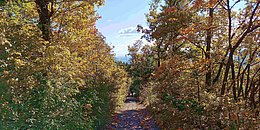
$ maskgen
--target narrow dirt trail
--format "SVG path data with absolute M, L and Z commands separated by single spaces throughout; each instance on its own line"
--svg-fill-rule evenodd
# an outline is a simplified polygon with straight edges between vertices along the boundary
M 144 106 L 138 103 L 137 104 L 137 99 L 132 97 L 127 97 L 126 102 L 123 108 L 112 117 L 112 123 L 108 126 L 107 130 L 159 130 L 154 121 L 147 111 Z

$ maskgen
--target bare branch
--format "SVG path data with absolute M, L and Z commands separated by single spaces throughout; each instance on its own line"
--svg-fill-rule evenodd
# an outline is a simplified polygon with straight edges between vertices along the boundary
M 231 7 L 231 9 L 238 3 L 242 0 L 237 0 Z
M 214 9 L 219 5 L 221 5 L 221 2 L 224 0 L 219 0 L 218 3 L 212 8 Z
M 229 9 L 224 6 L 227 6 L 227 2 L 226 4 L 224 0 L 223 0 L 221 1 L 220 1 L 220 5 L 223 9 L 227 10 Z M 221 3 L 224 3 L 224 5 L 222 4 Z

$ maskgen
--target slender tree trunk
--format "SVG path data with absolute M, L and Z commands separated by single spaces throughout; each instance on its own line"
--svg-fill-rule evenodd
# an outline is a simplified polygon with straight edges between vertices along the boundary
M 232 57 L 231 65 L 229 66 L 231 66 L 232 78 L 232 82 L 233 82 L 232 86 L 233 96 L 234 100 L 237 100 L 237 96 L 236 92 L 237 94 L 236 90 L 236 86 L 235 88 L 236 84 L 235 73 L 234 62 Z
M 218 81 L 221 75 L 222 69 L 225 63 L 225 60 L 229 51 L 229 48 L 228 48 L 221 62 L 216 76 L 213 81 L 213 85 Z
M 232 64 L 233 60 L 233 57 L 235 49 L 236 48 L 233 48 L 231 43 L 232 41 L 232 35 L 231 37 L 232 29 L 232 24 L 231 9 L 229 4 L 230 4 L 229 0 L 227 0 L 227 4 L 228 20 L 228 39 L 229 49 L 230 51 L 228 60 L 226 66 L 226 68 L 223 80 L 221 91 L 221 95 L 224 95 L 225 93 L 227 82 L 229 71 L 230 68 L 233 63 Z M 233 75 L 232 76 L 233 78 Z
M 241 71 L 242 67 L 247 55 L 245 55 L 242 60 L 239 66 L 237 77 L 236 79 L 238 92 L 237 95 L 238 98 L 240 96 L 239 92 L 239 90 L 241 94 L 240 84 L 242 84 L 242 82 L 240 82 L 240 77 L 242 76 L 244 75 L 242 75 L 244 71 L 241 73 Z
M 163 39 L 161 39 L 159 43 L 157 45 L 157 51 L 158 59 L 157 63 L 158 69 L 160 67 L 161 63 L 161 46 L 163 42 Z
M 250 103 L 250 108 L 251 106 L 254 110 L 255 106 L 255 92 L 256 94 L 255 90 L 256 92 L 255 82 L 252 81 L 250 87 L 251 85 L 250 89 L 251 87 L 251 91 L 249 99 Z
M 248 64 L 243 71 L 241 75 L 240 82 L 240 86 L 238 92 L 238 97 L 240 97 L 241 92 L 243 97 L 244 97 L 243 86 L 244 80 L 244 76 L 246 71 L 249 66 L 249 64 Z
M 243 98 L 247 99 L 249 91 L 250 87 L 249 89 L 250 75 L 250 64 L 248 64 L 247 73 L 247 80 L 245 90 L 245 97 Z
M 198 102 L 200 102 L 200 83 L 197 77 L 197 81 L 198 89 L 197 87 L 198 94 L 197 92 Z
M 157 49 L 158 53 L 157 51 L 158 58 L 157 65 L 159 69 L 161 63 L 160 62 L 160 45 L 157 45 Z
M 250 101 L 250 106 L 254 108 L 256 108 L 255 96 L 257 92 L 256 92 L 258 88 L 259 84 L 258 82 L 260 81 L 255 81 L 255 78 L 260 70 L 260 68 L 258 68 L 254 74 L 251 79 L 250 86 L 249 88 L 251 88 L 251 91 L 249 99 Z
M 230 66 L 229 62 L 226 66 L 225 72 L 222 85 L 221 91 L 221 95 L 224 95 L 225 93 L 227 81 L 229 70 Z
M 206 43 L 207 43 L 205 56 L 208 61 L 206 68 L 207 68 L 206 77 L 206 81 L 207 91 L 211 91 L 212 87 L 211 89 L 212 85 L 212 79 L 211 81 L 212 75 L 212 67 L 210 59 L 211 59 L 211 55 L 210 53 L 211 49 L 212 33 L 213 16 L 213 14 L 214 9 L 213 8 L 209 8 L 209 18 L 208 25 L 209 29 L 207 31 Z

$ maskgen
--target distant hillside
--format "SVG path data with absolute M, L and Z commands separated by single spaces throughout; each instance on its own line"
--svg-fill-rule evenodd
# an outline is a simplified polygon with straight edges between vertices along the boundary
M 120 61 L 124 62 L 129 63 L 130 57 L 131 56 L 116 56 L 115 59 L 116 61 Z

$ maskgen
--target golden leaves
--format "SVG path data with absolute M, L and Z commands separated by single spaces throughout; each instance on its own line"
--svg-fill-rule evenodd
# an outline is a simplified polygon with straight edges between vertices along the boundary
M 15 64 L 18 68 L 26 65 L 26 62 L 22 61 L 24 60 L 18 59 L 13 60 L 15 61 Z
M 5 46 L 7 43 L 10 47 L 11 46 L 10 42 L 5 38 L 5 34 L 4 33 L 0 33 L 0 44 L 1 46 Z M 0 31 L 1 31 L 1 30 L 0 29 Z
M 119 69 L 114 61 L 110 47 L 105 42 L 103 36 L 99 35 L 95 23 L 98 18 L 93 4 L 87 2 L 83 2 L 80 5 L 76 2 L 62 2 L 59 7 L 54 5 L 54 8 L 59 8 L 59 12 L 52 18 L 53 28 L 52 42 L 43 42 L 41 39 L 41 34 L 37 26 L 33 23 L 37 16 L 37 11 L 34 2 L 30 2 L 30 4 L 21 3 L 26 7 L 26 10 L 18 6 L 12 6 L 9 11 L 13 11 L 16 15 L 10 18 L 6 15 L 1 21 L 1 30 L 5 30 L 5 33 L 0 33 L 1 48 L 10 43 L 10 47 L 6 48 L 12 53 L 7 53 L 7 58 L 4 62 L 10 66 L 15 65 L 17 71 L 14 73 L 7 73 L 9 70 L 4 70 L 5 74 L 11 77 L 27 76 L 33 74 L 44 73 L 40 71 L 47 71 L 48 75 L 47 79 L 52 81 L 54 83 L 48 85 L 53 85 L 67 87 L 69 86 L 73 88 L 80 88 L 88 86 L 86 81 L 94 78 L 104 82 L 112 83 L 117 82 L 118 88 L 124 87 L 128 84 L 123 84 L 128 80 L 126 77 L 127 75 L 123 69 Z M 32 82 L 40 82 L 30 77 L 30 83 L 37 84 Z M 101 4 L 102 0 L 95 0 L 94 2 Z M 19 87 L 16 83 L 14 86 Z M 121 79 L 121 81 L 115 81 Z
M 204 7 L 211 8 L 212 8 L 217 4 L 218 0 L 206 0 L 208 1 L 202 0 L 196 0 L 193 6 L 193 8 L 197 9 L 202 8 L 206 8 Z

